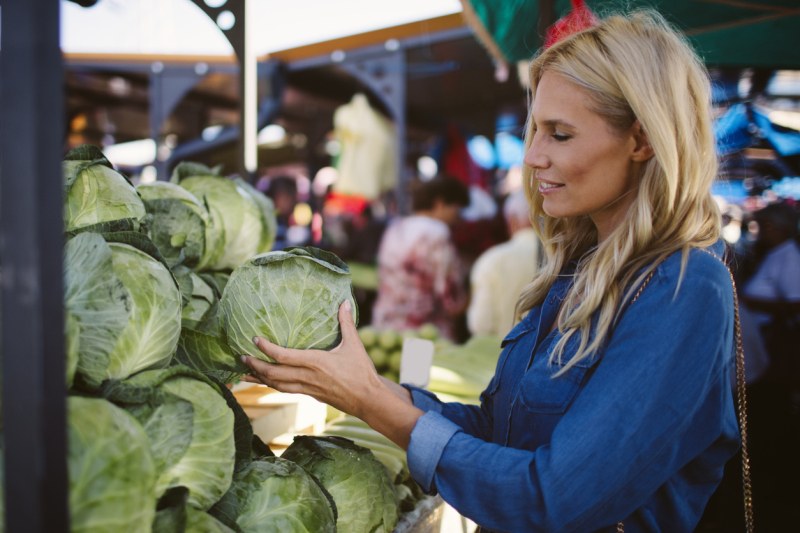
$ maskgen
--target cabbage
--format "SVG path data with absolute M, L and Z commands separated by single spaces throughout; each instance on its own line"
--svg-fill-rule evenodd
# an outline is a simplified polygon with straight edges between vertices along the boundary
M 130 230 L 137 231 L 141 230 L 146 214 L 144 205 L 135 188 L 124 176 L 116 171 L 98 148 L 86 145 L 73 149 L 67 155 L 62 165 L 65 183 L 64 208 L 64 229 L 69 233 L 88 230 L 97 231 L 107 231 L 112 228 L 116 231 Z
M 238 356 L 229 348 L 219 317 L 219 307 L 215 289 L 197 274 L 191 274 L 192 293 L 189 303 L 184 306 L 182 314 L 182 326 L 176 358 L 181 363 L 223 383 L 229 383 L 235 381 L 248 371 L 241 363 Z
M 80 326 L 76 318 L 67 310 L 65 313 L 65 341 L 66 360 L 65 364 L 66 376 L 66 384 L 68 388 L 72 387 L 78 362 L 79 354 Z
M 229 345 L 236 354 L 253 353 L 264 360 L 268 358 L 253 348 L 252 337 L 262 336 L 279 345 L 294 348 L 312 348 L 329 349 L 337 345 L 341 338 L 338 321 L 338 308 L 345 299 L 350 301 L 357 323 L 357 307 L 353 297 L 348 267 L 334 254 L 311 247 L 295 247 L 256 256 L 233 272 L 220 301 L 223 324 Z
M 213 240 L 222 238 L 210 226 L 209 216 L 206 209 L 193 194 L 176 184 L 165 182 L 155 182 L 148 184 L 141 184 L 136 188 L 143 200 L 147 213 L 147 225 L 150 237 L 170 267 L 182 264 L 191 267 L 196 266 L 204 256 L 207 240 L 211 241 L 208 248 L 215 250 L 218 243 Z
M 167 369 L 144 371 L 124 381 L 107 383 L 102 390 L 103 395 L 129 411 L 141 422 L 150 441 L 157 472 L 156 496 L 160 497 L 170 488 L 182 486 L 189 489 L 188 505 L 204 510 L 211 507 L 227 490 L 231 482 L 236 456 L 236 446 L 234 438 L 234 414 L 217 386 L 181 366 Z
M 155 468 L 147 437 L 141 425 L 128 413 L 103 399 L 87 398 L 74 396 L 68 398 L 68 448 L 69 496 L 71 532 L 148 531 L 155 515 Z
M 298 436 L 280 457 L 297 463 L 318 479 L 334 499 L 338 513 L 337 524 L 338 531 L 353 533 L 387 533 L 392 532 L 397 522 L 399 513 L 396 493 L 388 471 L 375 457 L 372 452 L 348 439 L 339 437 L 320 437 Z
M 186 509 L 186 521 L 184 533 L 233 533 L 234 531 L 226 526 L 208 513 L 189 506 Z
M 180 332 L 181 296 L 174 278 L 169 269 L 146 251 L 158 254 L 146 236 L 136 233 L 124 232 L 102 236 L 89 233 L 79 234 L 67 243 L 65 264 L 66 276 L 66 308 L 78 322 L 80 331 L 77 372 L 90 387 L 94 388 L 107 379 L 123 379 L 141 370 L 168 366 L 175 352 Z M 126 242 L 105 242 L 114 239 Z
M 254 532 L 295 533 L 332 533 L 337 531 L 335 505 L 326 492 L 311 475 L 298 465 L 281 458 L 271 457 L 253 462 L 236 474 L 230 489 L 209 512 L 228 526 L 244 533 Z M 343 532 L 348 529 L 338 529 Z
M 271 250 L 277 234 L 277 222 L 274 204 L 271 198 L 270 198 L 241 178 L 235 178 L 236 184 L 248 193 L 249 193 L 258 206 L 261 215 L 262 229 L 261 240 L 258 247 L 257 253 L 263 253 Z
M 207 205 L 212 224 L 219 226 L 223 235 L 220 246 L 216 249 L 206 253 L 196 270 L 222 270 L 235 268 L 264 250 L 264 246 L 274 240 L 275 215 L 274 210 L 270 211 L 271 203 L 255 196 L 256 191 L 251 187 L 245 188 L 230 179 L 214 174 L 212 170 L 196 164 L 188 164 L 175 169 L 172 181 L 182 186 Z

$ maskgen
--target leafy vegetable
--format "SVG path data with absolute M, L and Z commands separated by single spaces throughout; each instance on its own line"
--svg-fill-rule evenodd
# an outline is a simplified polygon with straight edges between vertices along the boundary
M 235 181 L 238 186 L 249 193 L 258 206 L 261 216 L 261 220 L 263 225 L 261 239 L 258 249 L 258 253 L 262 253 L 270 251 L 275 240 L 277 232 L 277 225 L 276 214 L 274 204 L 270 198 L 241 178 L 236 178 Z
M 155 468 L 146 434 L 139 423 L 128 413 L 105 400 L 73 396 L 68 399 L 68 465 L 71 532 L 148 531 L 155 515 Z
M 202 376 L 183 367 L 173 367 L 168 369 L 143 371 L 124 381 L 107 383 L 102 390 L 104 396 L 125 407 L 141 422 L 149 438 L 157 472 L 156 496 L 160 496 L 173 487 L 183 486 L 189 488 L 189 504 L 200 509 L 208 509 L 223 495 L 230 485 L 235 463 L 234 414 L 214 384 L 205 380 Z
M 161 261 L 145 252 L 159 254 L 145 234 L 131 232 L 110 233 L 103 237 L 88 232 L 77 235 L 67 243 L 65 262 L 66 307 L 78 323 L 79 338 L 77 374 L 89 388 L 96 388 L 106 379 L 122 379 L 143 369 L 168 366 L 175 351 L 180 330 L 181 298 L 175 280 L 170 271 Z
M 193 293 L 188 304 L 183 308 L 182 317 L 183 326 L 180 337 L 176 357 L 179 362 L 204 374 L 210 376 L 223 383 L 231 383 L 248 371 L 241 363 L 238 356 L 229 347 L 220 320 L 218 303 L 215 290 L 199 276 L 191 274 Z
M 337 531 L 335 505 L 326 492 L 312 476 L 297 464 L 279 457 L 270 457 L 250 463 L 245 469 L 236 474 L 229 490 L 209 512 L 228 526 L 244 533 L 255 532 L 294 533 L 332 533 Z M 338 531 L 350 531 L 345 528 Z
M 392 531 L 398 519 L 398 505 L 392 481 L 384 465 L 378 461 L 368 449 L 357 445 L 348 439 L 339 437 L 320 437 L 298 436 L 281 457 L 297 463 L 318 479 L 334 499 L 338 511 L 337 530 L 350 533 L 388 533 Z
M 297 247 L 256 256 L 233 272 L 220 302 L 223 324 L 229 345 L 237 354 L 254 353 L 252 338 L 258 334 L 279 345 L 294 348 L 313 348 L 328 349 L 334 347 L 341 339 L 338 321 L 338 307 L 344 301 L 349 299 L 357 322 L 357 307 L 353 297 L 347 265 L 334 254 L 311 247 Z M 267 359 L 259 351 L 255 356 Z
M 262 241 L 270 231 L 263 223 L 264 212 L 251 194 L 232 180 L 214 174 L 179 174 L 179 184 L 207 204 L 212 223 L 219 226 L 223 233 L 222 245 L 211 253 L 204 256 L 197 269 L 212 270 L 234 269 L 261 251 Z
M 147 224 L 149 235 L 167 262 L 172 267 L 181 264 L 191 267 L 198 265 L 205 253 L 207 234 L 211 239 L 215 235 L 213 231 L 208 232 L 207 227 L 211 222 L 205 206 L 192 194 L 181 186 L 167 182 L 156 182 L 147 184 L 141 184 L 136 188 L 143 200 L 147 213 Z M 218 243 L 212 241 L 209 246 L 213 250 Z
M 66 232 L 74 232 L 86 230 L 103 231 L 97 228 L 113 227 L 117 230 L 140 230 L 146 215 L 144 204 L 131 183 L 121 174 L 116 171 L 98 148 L 86 145 L 73 149 L 67 155 L 62 166 L 65 184 L 64 209 L 64 224 Z

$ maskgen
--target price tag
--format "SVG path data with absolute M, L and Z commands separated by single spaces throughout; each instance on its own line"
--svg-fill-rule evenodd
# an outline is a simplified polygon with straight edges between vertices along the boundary
M 426 387 L 429 381 L 434 349 L 434 345 L 432 341 L 424 339 L 406 337 L 403 343 L 399 378 L 401 383 L 406 383 L 420 387 Z

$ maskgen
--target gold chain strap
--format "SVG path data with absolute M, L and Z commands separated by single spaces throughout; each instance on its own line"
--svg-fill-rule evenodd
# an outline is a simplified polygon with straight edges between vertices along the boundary
M 749 452 L 748 445 L 747 416 L 747 409 L 744 367 L 745 363 L 739 312 L 738 297 L 733 272 L 725 265 L 730 277 L 733 289 L 736 354 L 735 364 L 737 396 L 737 412 L 739 423 L 741 439 L 743 499 L 746 533 L 754 533 L 754 528 L 752 490 Z M 631 305 L 638 299 L 644 289 L 653 277 L 655 269 L 648 274 L 631 301 Z M 616 527 L 617 533 L 624 533 L 624 523 L 620 521 Z M 701 250 L 718 259 L 715 255 L 707 250 Z
M 741 456 L 742 478 L 745 526 L 747 533 L 753 533 L 754 527 L 752 489 L 750 461 L 748 443 L 746 390 L 745 377 L 745 362 L 739 312 L 738 296 L 732 271 L 728 269 L 733 289 L 735 324 L 736 358 L 737 406 L 741 438 Z

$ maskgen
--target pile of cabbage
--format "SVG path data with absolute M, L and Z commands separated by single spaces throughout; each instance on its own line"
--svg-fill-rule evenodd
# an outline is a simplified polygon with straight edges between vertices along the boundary
M 315 474 L 299 452 L 295 460 L 277 458 L 253 432 L 252 425 L 228 387 L 245 372 L 238 355 L 253 352 L 251 338 L 259 334 L 285 346 L 331 348 L 341 341 L 336 309 L 347 298 L 355 309 L 348 267 L 334 255 L 311 247 L 270 251 L 275 235 L 275 214 L 270 200 L 244 182 L 228 179 L 199 164 L 181 164 L 168 181 L 134 187 L 95 147 L 84 146 L 69 152 L 64 162 L 64 219 L 66 238 L 64 261 L 68 407 L 68 458 L 71 528 L 76 531 L 243 532 L 392 531 L 401 499 L 384 466 L 366 449 L 351 443 L 341 458 Z M 364 479 L 343 492 L 325 484 L 338 469 L 338 477 Z M 383 503 L 353 514 L 351 506 L 372 497 Z

